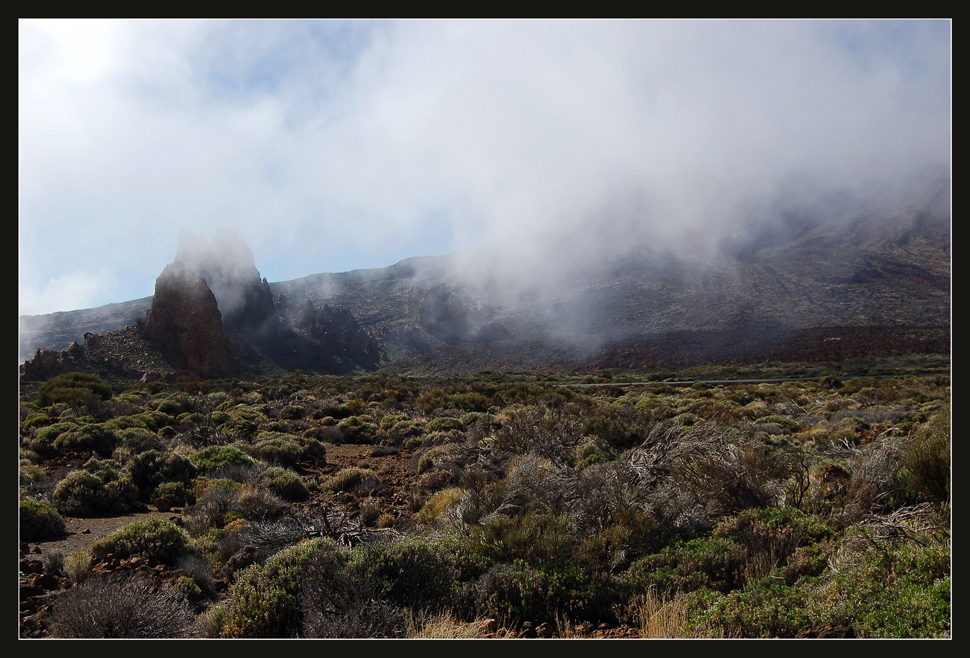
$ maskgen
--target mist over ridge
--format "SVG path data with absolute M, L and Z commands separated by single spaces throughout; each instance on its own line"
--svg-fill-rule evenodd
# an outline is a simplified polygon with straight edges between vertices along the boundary
M 253 250 L 260 273 L 270 281 L 286 281 L 317 272 L 383 267 L 411 256 L 452 253 L 496 245 L 495 286 L 528 277 L 542 290 L 557 288 L 564 264 L 586 265 L 637 247 L 708 261 L 720 242 L 743 233 L 752 215 L 775 216 L 771 203 L 838 190 L 869 198 L 872 181 L 892 189 L 939 166 L 948 178 L 951 146 L 951 26 L 947 20 L 640 21 L 26 21 L 20 22 L 20 314 L 87 308 L 149 295 L 182 225 L 209 236 L 222 226 L 231 227 Z

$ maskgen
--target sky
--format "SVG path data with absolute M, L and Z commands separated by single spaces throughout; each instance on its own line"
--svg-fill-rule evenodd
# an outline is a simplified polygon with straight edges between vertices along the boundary
M 488 245 L 529 257 L 567 263 L 578 252 L 613 252 L 641 242 L 697 250 L 738 228 L 744 209 L 798 181 L 822 189 L 885 189 L 930 169 L 949 171 L 951 150 L 951 24 L 949 20 L 810 21 L 806 20 L 391 20 L 52 20 L 19 21 L 19 312 L 30 316 L 150 297 L 157 277 L 174 256 L 181 229 L 209 235 L 229 226 L 251 247 L 259 273 L 273 283 L 317 273 L 389 266 L 407 257 L 443 254 Z

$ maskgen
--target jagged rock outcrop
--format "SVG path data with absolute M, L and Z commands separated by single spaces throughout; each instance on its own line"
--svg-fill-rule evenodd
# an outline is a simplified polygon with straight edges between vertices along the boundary
M 73 342 L 66 350 L 58 351 L 46 348 L 38 349 L 33 358 L 21 365 L 20 372 L 22 381 L 45 381 L 57 375 L 69 372 L 83 372 L 105 377 L 118 377 L 128 380 L 152 381 L 157 380 L 178 381 L 198 379 L 198 374 L 181 371 L 151 343 L 144 337 L 143 323 L 136 323 L 117 330 L 101 334 L 85 333 L 81 343 Z
M 498 322 L 493 320 L 489 313 L 465 302 L 458 292 L 442 285 L 436 285 L 422 292 L 414 288 L 409 293 L 409 311 L 422 329 L 447 344 L 453 344 L 469 342 L 491 342 L 511 339 L 513 336 L 509 330 Z
M 234 353 L 231 338 L 225 327 L 214 295 L 203 278 L 178 261 L 167 266 L 157 280 L 152 304 L 145 318 L 144 331 L 145 337 L 163 352 L 203 378 L 217 378 L 238 376 L 242 371 Z
M 377 342 L 361 328 L 349 310 L 345 309 L 333 309 L 325 303 L 321 309 L 311 307 L 302 313 L 298 328 L 304 329 L 320 346 L 325 352 L 336 356 L 346 362 L 356 364 L 366 369 L 376 369 L 380 362 L 380 352 Z
M 299 356 L 306 360 L 306 365 L 293 366 L 305 370 L 309 369 L 330 372 L 344 372 L 358 368 L 369 370 L 378 368 L 381 358 L 381 352 L 378 343 L 359 325 L 351 312 L 346 309 L 335 309 L 326 304 L 318 308 L 308 301 L 295 302 L 282 293 L 275 304 L 283 323 L 277 334 L 276 346 L 291 345 L 294 356 Z
M 68 349 L 59 352 L 48 348 L 41 348 L 37 350 L 33 358 L 26 361 L 20 366 L 20 376 L 23 381 L 44 381 L 58 375 L 69 372 L 82 370 L 84 358 L 83 349 L 78 343 L 72 342 Z

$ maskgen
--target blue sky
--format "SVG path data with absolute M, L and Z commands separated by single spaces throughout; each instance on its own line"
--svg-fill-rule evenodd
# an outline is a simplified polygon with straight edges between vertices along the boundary
M 615 248 L 599 228 L 621 214 L 628 236 L 688 244 L 732 230 L 738 209 L 795 178 L 808 177 L 820 186 L 866 186 L 949 164 L 951 136 L 951 23 L 946 21 L 197 21 L 20 20 L 19 31 L 19 280 L 21 315 L 85 308 L 152 295 L 155 278 L 173 258 L 181 227 L 210 236 L 217 227 L 230 226 L 251 246 L 260 274 L 275 282 L 315 273 L 387 266 L 406 257 L 444 253 L 492 242 L 525 251 L 547 243 L 587 245 L 594 234 L 601 249 Z

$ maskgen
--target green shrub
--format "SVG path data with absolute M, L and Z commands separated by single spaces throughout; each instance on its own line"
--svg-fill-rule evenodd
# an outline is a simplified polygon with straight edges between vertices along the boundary
M 403 415 L 388 415 L 382 419 L 378 436 L 383 443 L 396 446 L 402 445 L 410 439 L 421 436 L 426 432 L 424 424 L 417 420 L 409 418 Z
M 158 429 L 154 422 L 152 417 L 145 414 L 138 414 L 136 415 L 118 415 L 104 422 L 107 427 L 117 431 L 133 428 L 149 429 L 154 432 Z
M 304 418 L 305 411 L 303 407 L 295 405 L 288 405 L 279 411 L 279 417 L 284 420 L 298 420 Z
M 310 565 L 337 549 L 331 540 L 319 538 L 304 541 L 283 550 L 268 559 L 263 566 L 253 565 L 237 573 L 224 605 L 224 616 L 221 632 L 222 637 L 233 638 L 275 638 L 296 636 L 302 623 L 301 593 Z
M 907 447 L 903 459 L 903 466 L 906 472 L 908 485 L 914 492 L 928 500 L 938 503 L 947 503 L 950 499 L 951 446 L 950 413 L 950 406 L 946 405 L 942 410 L 931 418 L 926 427 L 915 436 Z
M 205 475 L 215 470 L 231 466 L 251 466 L 255 465 L 254 459 L 236 446 L 229 445 L 227 446 L 211 446 L 193 454 L 189 458 L 198 470 L 199 474 Z
M 21 452 L 21 459 L 19 465 L 19 474 L 20 486 L 23 487 L 41 483 L 47 479 L 47 475 L 43 467 L 30 461 L 28 454 Z
M 342 469 L 330 478 L 327 487 L 330 491 L 338 492 L 347 491 L 352 491 L 372 483 L 376 486 L 380 482 L 376 472 L 369 468 L 355 467 L 348 467 Z
M 795 587 L 775 584 L 769 587 L 715 593 L 698 591 L 694 594 L 706 594 L 706 605 L 697 615 L 695 623 L 702 625 L 725 637 L 764 638 L 793 638 L 803 629 L 807 629 L 816 624 L 810 611 L 811 591 L 805 587 Z
M 449 432 L 453 430 L 464 431 L 465 426 L 460 419 L 446 416 L 442 416 L 433 419 L 427 423 L 426 428 L 427 432 L 433 432 L 438 431 L 445 432 Z
M 951 605 L 950 546 L 934 544 L 923 546 L 909 544 L 882 552 L 869 554 L 865 559 L 842 570 L 822 589 L 818 607 L 830 623 L 844 623 L 852 627 L 858 636 L 889 638 L 928 638 L 951 637 Z
M 296 502 L 306 500 L 310 497 L 309 491 L 299 476 L 291 470 L 281 467 L 269 467 L 259 477 L 257 482 L 285 500 Z
M 134 456 L 125 467 L 139 491 L 139 499 L 145 502 L 151 502 L 154 498 L 154 493 L 159 486 L 164 483 L 177 483 L 185 489 L 190 486 L 199 471 L 190 459 L 180 454 L 168 452 L 160 452 L 156 450 L 149 450 Z
M 81 470 L 70 472 L 56 487 L 52 496 L 59 511 L 63 514 L 74 516 L 88 516 L 129 511 L 138 500 L 138 488 L 131 479 L 130 474 L 124 470 L 113 460 L 99 460 L 92 457 Z
M 36 411 L 29 414 L 21 423 L 21 430 L 24 431 L 36 427 L 43 427 L 49 424 L 51 420 L 50 416 L 47 413 Z
M 784 416 L 772 415 L 767 415 L 756 420 L 755 422 L 761 424 L 774 424 L 789 433 L 796 432 L 802 429 L 802 425 L 798 422 Z
M 104 484 L 96 475 L 82 470 L 69 472 L 58 484 L 53 494 L 53 499 L 62 513 L 77 516 L 87 516 L 109 511 L 113 506 L 105 489 Z
M 728 637 L 793 637 L 799 634 L 812 634 L 826 629 L 841 628 L 852 637 L 875 638 L 950 638 L 950 556 L 948 547 L 931 543 L 925 546 L 911 544 L 897 547 L 885 545 L 849 561 L 825 579 L 807 578 L 790 587 L 767 578 L 763 585 L 712 597 L 698 615 L 696 620 Z
M 395 605 L 407 608 L 415 612 L 428 609 L 446 610 L 451 607 L 458 573 L 456 564 L 448 551 L 444 550 L 434 542 L 418 538 L 405 538 L 391 542 L 361 546 L 354 549 L 347 567 L 355 578 L 363 582 L 379 582 L 385 599 Z
M 262 431 L 257 434 L 257 442 L 249 449 L 252 455 L 265 462 L 286 467 L 293 467 L 305 460 L 324 459 L 326 455 L 326 450 L 323 444 L 315 438 L 308 438 L 286 433 Z
M 109 457 L 112 453 L 117 444 L 118 438 L 114 430 L 104 424 L 81 425 L 71 428 L 57 436 L 53 443 L 54 449 L 63 452 L 75 452 L 94 453 L 104 457 Z
M 28 443 L 29 449 L 36 453 L 43 458 L 50 458 L 57 455 L 58 449 L 54 447 L 54 443 L 60 435 L 79 426 L 77 422 L 70 421 L 56 423 L 42 428 L 38 431 L 36 436 Z
M 338 422 L 337 427 L 345 443 L 356 444 L 364 444 L 373 443 L 376 437 L 379 428 L 377 424 L 360 416 L 350 416 Z
M 150 497 L 153 504 L 159 505 L 159 501 L 163 501 L 162 504 L 168 507 L 181 506 L 194 502 L 194 496 L 192 496 L 184 483 L 173 481 L 161 482 L 156 488 L 155 488 Z
M 96 558 L 103 559 L 111 553 L 124 559 L 139 554 L 153 564 L 174 564 L 187 548 L 187 537 L 181 528 L 168 519 L 151 518 L 132 523 L 92 544 L 91 551 Z
M 156 408 L 156 411 L 169 416 L 176 417 L 184 411 L 184 408 L 181 400 L 169 398 L 160 402 Z
M 144 427 L 137 426 L 120 429 L 117 434 L 120 445 L 131 449 L 133 453 L 141 453 L 150 450 L 159 450 L 163 447 L 162 442 L 154 430 L 150 430 Z
M 35 541 L 62 535 L 66 529 L 66 523 L 62 516 L 46 502 L 32 499 L 21 499 L 19 507 L 19 525 L 20 541 Z
M 571 563 L 581 540 L 572 529 L 566 516 L 528 512 L 512 517 L 496 515 L 474 531 L 478 543 L 477 550 L 491 561 L 506 563 L 521 561 L 537 566 Z
M 244 438 L 254 437 L 258 431 L 260 423 L 265 421 L 266 417 L 262 414 L 248 406 L 244 405 L 238 405 L 227 411 L 228 418 L 221 423 L 221 430 L 227 434 Z
M 651 587 L 666 593 L 685 592 L 702 589 L 725 592 L 742 587 L 745 583 L 745 571 L 747 564 L 747 556 L 744 548 L 725 537 L 711 537 L 680 541 L 663 549 L 659 553 L 639 559 L 632 564 L 624 576 L 625 582 L 635 591 L 645 591 Z
M 74 408 L 88 406 L 95 400 L 108 400 L 112 395 L 111 387 L 97 376 L 78 372 L 69 372 L 54 377 L 46 382 L 37 391 L 37 404 L 42 407 L 47 407 L 59 402 L 63 402 Z
M 616 451 L 621 451 L 632 448 L 641 443 L 646 439 L 653 424 L 652 414 L 637 407 L 611 407 L 598 409 L 587 416 L 583 423 L 583 432 L 603 441 Z
M 744 510 L 736 516 L 726 518 L 720 522 L 714 532 L 715 536 L 727 537 L 745 547 L 750 555 L 763 552 L 767 552 L 782 561 L 798 547 L 821 542 L 834 536 L 837 529 L 820 517 L 792 507 L 780 508 L 770 507 Z
M 380 420 L 379 429 L 386 431 L 390 429 L 400 422 L 404 422 L 409 420 L 409 416 L 402 414 L 387 414 Z
M 617 620 L 615 610 L 622 601 L 622 594 L 610 575 L 599 572 L 589 572 L 567 565 L 539 568 L 520 562 L 496 564 L 474 584 L 473 594 L 475 615 L 479 618 L 491 617 L 502 620 L 505 625 L 514 627 L 527 620 L 537 624 L 557 624 L 563 619 L 615 624 Z

